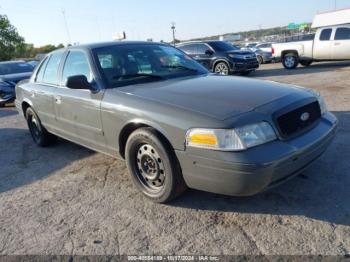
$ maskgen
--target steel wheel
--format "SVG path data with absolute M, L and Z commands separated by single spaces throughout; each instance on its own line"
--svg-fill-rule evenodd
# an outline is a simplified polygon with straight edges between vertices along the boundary
M 143 144 L 145 145 L 141 145 L 137 152 L 136 161 L 137 161 L 138 171 L 137 176 L 141 183 L 148 189 L 154 191 L 161 191 L 164 184 L 165 178 L 165 168 L 162 160 L 158 153 L 154 147 L 148 144 Z
M 284 56 L 282 61 L 283 65 L 286 69 L 293 69 L 297 67 L 299 63 L 299 57 L 295 54 L 288 54 Z
M 228 65 L 224 62 L 221 62 L 217 64 L 214 69 L 214 72 L 221 75 L 228 75 L 229 73 L 229 69 Z

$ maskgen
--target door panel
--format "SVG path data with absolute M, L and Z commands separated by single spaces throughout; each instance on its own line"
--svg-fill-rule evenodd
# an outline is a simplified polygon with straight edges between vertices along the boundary
M 315 37 L 313 51 L 313 57 L 314 59 L 323 60 L 328 60 L 332 59 L 332 49 L 333 41 L 331 41 L 332 33 L 332 28 L 326 28 L 319 31 L 318 32 Z
M 332 49 L 332 55 L 333 59 L 337 60 L 341 60 L 350 59 L 350 27 L 340 27 L 336 29 L 336 32 L 334 38 Z
M 102 150 L 105 146 L 105 142 L 100 113 L 101 101 L 104 93 L 101 91 L 95 94 L 89 90 L 83 89 L 71 89 L 65 86 L 67 78 L 71 76 L 82 75 L 86 76 L 89 82 L 93 84 L 93 77 L 90 65 L 87 56 L 83 51 L 73 50 L 68 53 L 62 71 L 61 86 L 57 88 L 54 99 L 55 111 L 58 131 L 68 138 L 79 143 L 95 149 Z

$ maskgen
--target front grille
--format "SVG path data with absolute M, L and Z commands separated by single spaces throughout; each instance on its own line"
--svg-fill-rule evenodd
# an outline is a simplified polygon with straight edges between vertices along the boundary
M 314 123 L 321 117 L 321 112 L 320 107 L 318 101 L 316 101 L 299 108 L 298 108 L 280 116 L 277 118 L 277 122 L 280 132 L 283 137 L 288 137 L 301 131 L 312 125 Z

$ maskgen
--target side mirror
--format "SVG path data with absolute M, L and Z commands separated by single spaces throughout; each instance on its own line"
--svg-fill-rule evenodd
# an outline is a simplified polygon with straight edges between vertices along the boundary
M 211 50 L 206 50 L 205 53 L 206 55 L 210 56 L 214 54 L 215 53 Z
M 71 89 L 85 89 L 92 90 L 93 88 L 91 84 L 88 81 L 85 75 L 74 75 L 76 76 L 71 76 L 67 78 L 66 86 Z

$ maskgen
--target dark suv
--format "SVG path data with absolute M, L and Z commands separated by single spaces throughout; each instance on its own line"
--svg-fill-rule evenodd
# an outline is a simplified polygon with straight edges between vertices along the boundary
M 204 66 L 210 70 L 216 73 L 227 75 L 231 73 L 239 73 L 242 75 L 246 75 L 253 71 L 259 67 L 259 63 L 254 53 L 250 51 L 244 50 L 244 51 L 228 43 L 221 41 L 207 41 L 203 42 L 202 41 L 198 42 L 191 42 L 180 44 L 177 47 L 196 60 Z

